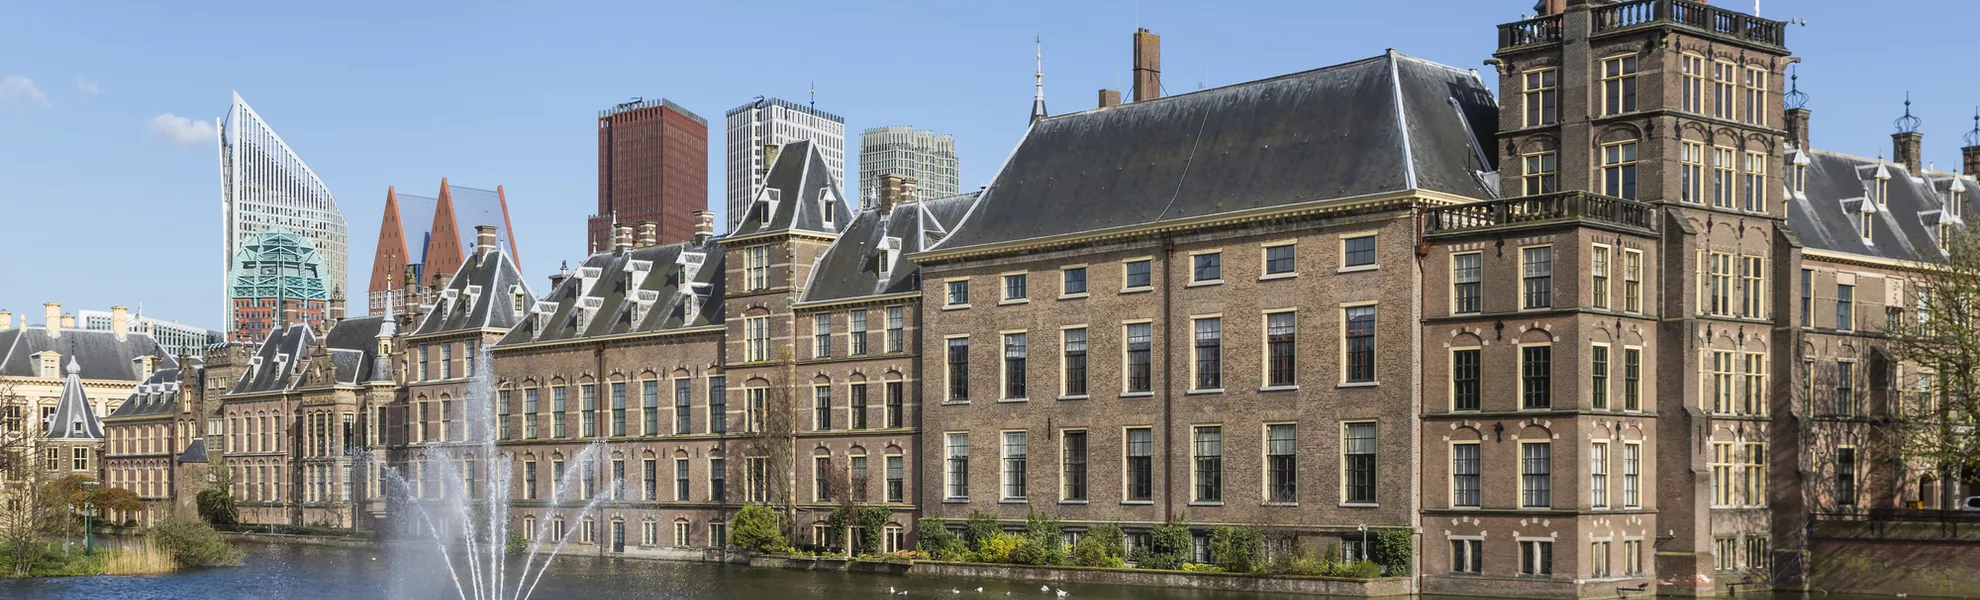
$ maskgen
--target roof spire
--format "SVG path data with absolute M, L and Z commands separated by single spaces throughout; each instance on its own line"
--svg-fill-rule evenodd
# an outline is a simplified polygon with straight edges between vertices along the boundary
M 1036 62 L 1035 77 L 1035 95 L 1030 122 L 1035 122 L 1047 116 L 1042 83 L 1042 38 L 1035 35 L 1034 39 L 1036 52 L 1035 57 Z
M 1899 133 L 1911 133 L 1916 132 L 1921 124 L 1921 120 L 1911 114 L 1911 100 L 1908 90 L 1904 104 L 1905 108 L 1905 112 L 1903 116 L 1894 121 L 1894 125 Z
M 1792 68 L 1790 78 L 1790 90 L 1784 96 L 1784 100 L 1785 104 L 1788 109 L 1796 109 L 1805 108 L 1808 100 L 1808 94 L 1798 91 L 1798 64 Z
M 1980 107 L 1976 107 L 1974 118 L 1974 128 L 1962 137 L 1967 147 L 1975 147 L 1980 146 Z

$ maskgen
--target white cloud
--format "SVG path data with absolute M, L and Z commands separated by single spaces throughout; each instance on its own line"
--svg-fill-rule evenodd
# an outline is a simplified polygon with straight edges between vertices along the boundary
M 165 113 L 155 117 L 148 122 L 151 132 L 158 137 L 182 146 L 195 146 L 212 143 L 218 136 L 213 122 L 200 121 Z
M 9 75 L 0 80 L 0 103 L 4 103 L 18 100 L 34 103 L 44 107 L 51 106 L 46 96 L 31 79 L 16 75 Z
M 87 80 L 80 76 L 75 77 L 75 85 L 77 89 L 91 95 L 97 94 L 101 92 L 101 88 L 97 83 Z

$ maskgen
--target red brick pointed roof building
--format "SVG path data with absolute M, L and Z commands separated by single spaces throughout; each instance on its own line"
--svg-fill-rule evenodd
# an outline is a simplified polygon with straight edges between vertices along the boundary
M 519 258 L 503 187 L 490 190 L 452 185 L 443 177 L 437 198 L 397 192 L 395 187 L 389 187 L 368 289 L 371 312 L 382 311 L 387 290 L 403 289 L 408 277 L 421 285 L 432 285 L 431 274 L 451 274 L 465 262 L 465 249 L 473 247 L 476 225 L 497 226 L 497 248 L 507 252 L 513 261 Z

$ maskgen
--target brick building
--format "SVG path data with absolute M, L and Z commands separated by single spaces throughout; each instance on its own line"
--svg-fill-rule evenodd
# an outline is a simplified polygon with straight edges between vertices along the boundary
M 658 238 L 663 244 L 689 240 L 694 234 L 694 212 L 707 210 L 708 146 L 708 125 L 704 118 L 671 101 L 662 99 L 629 101 L 598 113 L 598 209 L 587 221 L 588 253 L 594 253 L 611 245 L 612 228 L 618 224 L 652 221 L 658 224 Z

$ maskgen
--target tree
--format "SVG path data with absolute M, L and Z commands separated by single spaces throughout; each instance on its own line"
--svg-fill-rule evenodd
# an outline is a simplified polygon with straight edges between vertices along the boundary
M 1078 566 L 1120 568 L 1124 566 L 1125 558 L 1125 534 L 1117 524 L 1110 523 L 1092 528 L 1073 547 L 1070 562 Z
M 786 528 L 795 528 L 797 499 L 794 487 L 795 459 L 797 451 L 798 395 L 796 385 L 796 367 L 789 348 L 777 349 L 775 360 L 784 365 L 769 376 L 769 385 L 763 390 L 764 404 L 760 415 L 756 415 L 745 390 L 744 456 L 746 461 L 762 457 L 766 472 L 748 484 L 763 487 L 762 498 L 784 516 L 780 525 Z M 785 537 L 795 537 L 795 530 L 783 532 Z
M 1914 469 L 1932 472 L 1945 506 L 1953 506 L 1954 485 L 1950 484 L 1980 473 L 1980 435 L 1974 435 L 1980 424 L 1980 234 L 1958 231 L 1941 241 L 1946 252 L 1938 260 L 1916 265 L 1909 291 L 1914 311 L 1890 337 L 1886 347 L 1895 372 L 1908 371 L 1889 387 L 1895 390 L 1910 389 L 1910 393 L 1894 392 L 1886 427 L 1899 456 Z
M 731 541 L 736 546 L 756 552 L 769 552 L 783 549 L 787 543 L 781 527 L 779 514 L 771 507 L 761 504 L 749 504 L 737 512 L 731 523 Z
M 1233 573 L 1253 573 L 1262 571 L 1267 562 L 1264 556 L 1264 534 L 1258 529 L 1253 527 L 1222 526 L 1212 529 L 1209 543 L 1212 562 L 1225 571 Z
M 61 534 L 65 524 L 70 521 L 67 509 L 67 499 L 60 487 L 47 485 L 55 479 L 52 473 L 36 466 L 32 460 L 23 459 L 12 461 L 6 474 L 7 485 L 0 487 L 0 500 L 5 502 L 4 510 L 0 510 L 0 539 L 12 550 L 13 563 L 9 566 L 16 577 L 24 577 L 28 575 L 39 552 L 49 539 Z
M 144 504 L 137 494 L 131 490 L 124 488 L 115 487 L 98 490 L 93 501 L 95 508 L 101 511 L 106 511 L 130 513 L 144 510 Z

